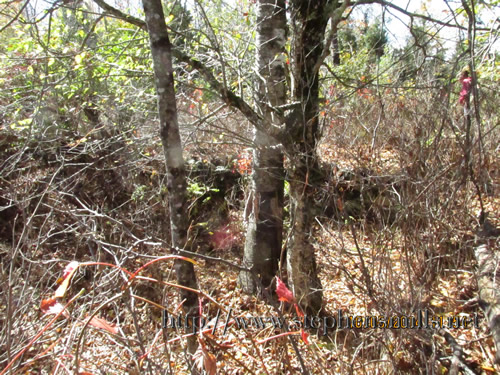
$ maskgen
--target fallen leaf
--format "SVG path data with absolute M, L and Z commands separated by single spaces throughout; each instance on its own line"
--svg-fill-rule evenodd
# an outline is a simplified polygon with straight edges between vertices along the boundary
M 79 262 L 75 261 L 71 261 L 65 268 L 63 272 L 63 276 L 57 281 L 60 285 L 56 291 L 54 295 L 54 297 L 58 298 L 64 296 L 74 273 L 79 266 Z
M 45 314 L 49 315 L 53 314 L 56 315 L 60 313 L 60 312 L 64 310 L 64 306 L 60 303 L 58 302 L 56 298 L 49 298 L 51 299 L 46 299 L 41 301 L 40 307 L 41 311 Z M 63 314 L 65 317 L 69 317 L 69 313 L 66 311 L 64 311 Z
M 193 357 L 197 368 L 200 370 L 204 370 L 209 375 L 215 375 L 217 370 L 216 358 L 213 354 L 208 351 L 205 345 L 204 341 L 200 336 L 199 341 L 200 344 L 196 352 Z
M 113 334 L 117 334 L 118 333 L 118 329 L 116 325 L 117 324 L 107 322 L 106 320 L 98 317 L 94 317 L 90 320 L 89 324 L 94 327 L 97 328 L 102 329 L 108 332 Z

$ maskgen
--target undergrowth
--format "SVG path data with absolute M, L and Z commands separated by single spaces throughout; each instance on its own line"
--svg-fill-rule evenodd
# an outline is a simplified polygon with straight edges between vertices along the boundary
M 12 367 L 12 373 L 52 373 L 78 371 L 82 373 L 133 374 L 187 374 L 184 329 L 162 328 L 165 316 L 178 316 L 180 307 L 169 258 L 146 267 L 132 285 L 128 285 L 129 275 L 151 260 L 169 254 L 169 226 L 163 157 L 154 129 L 122 130 L 106 128 L 84 135 L 33 139 L 3 127 L 0 133 L 1 161 L 0 184 L 2 213 L 0 233 L 1 284 L 0 289 L 0 368 L 5 368 L 19 352 L 25 350 Z M 318 150 L 324 179 L 317 189 L 315 244 L 324 294 L 324 317 L 333 317 L 340 312 L 353 316 L 410 316 L 420 309 L 437 316 L 478 316 L 479 327 L 449 330 L 467 354 L 466 365 L 478 373 L 494 373 L 494 347 L 476 297 L 474 235 L 481 204 L 498 223 L 500 178 L 498 116 L 486 113 L 480 149 L 477 131 L 471 153 L 474 179 L 464 164 L 463 114 L 458 110 L 446 110 L 438 102 L 415 95 L 399 103 L 400 93 L 384 96 L 385 104 L 373 104 L 365 91 L 362 98 L 371 109 L 345 107 L 346 113 L 324 118 L 323 140 Z M 255 297 L 241 294 L 236 282 L 244 244 L 244 200 L 249 170 L 248 144 L 236 142 L 217 147 L 213 136 L 222 126 L 213 122 L 195 136 L 188 128 L 184 133 L 189 180 L 190 249 L 199 281 L 203 315 L 208 325 L 201 338 L 197 363 L 216 364 L 219 373 L 232 374 L 323 373 L 443 373 L 449 369 L 452 347 L 443 332 L 435 329 L 330 329 L 325 336 L 321 329 L 310 329 L 308 340 L 298 334 L 266 340 L 287 330 L 270 324 L 263 328 L 251 318 L 245 330 L 237 318 L 295 316 L 295 310 L 286 304 L 270 305 Z M 66 265 L 73 260 L 79 264 L 63 302 L 78 296 L 32 345 L 26 346 L 53 317 L 40 310 L 41 301 L 52 299 Z M 241 133 L 242 121 L 229 111 L 223 127 Z M 229 327 L 214 326 L 216 316 L 233 318 Z M 88 323 L 94 315 L 114 328 Z

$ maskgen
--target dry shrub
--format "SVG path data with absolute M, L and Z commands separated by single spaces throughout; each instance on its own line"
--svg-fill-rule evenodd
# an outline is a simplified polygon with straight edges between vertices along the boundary
M 326 129 L 320 153 L 324 161 L 334 162 L 336 172 L 329 177 L 330 194 L 339 201 L 344 214 L 333 219 L 323 216 L 318 235 L 331 237 L 330 250 L 320 247 L 321 258 L 324 262 L 323 284 L 345 285 L 356 302 L 345 310 L 355 313 L 389 316 L 415 315 L 417 309 L 428 309 L 431 314 L 441 315 L 482 313 L 474 300 L 475 283 L 472 277 L 475 269 L 472 248 L 480 208 L 478 190 L 485 206 L 496 207 L 493 191 L 498 191 L 497 169 L 499 164 L 497 140 L 500 132 L 494 124 L 497 114 L 487 110 L 495 99 L 482 96 L 482 135 L 475 124 L 472 130 L 471 158 L 473 179 L 465 165 L 465 121 L 462 107 L 448 101 L 445 90 L 387 89 L 378 97 L 375 88 L 360 91 L 330 117 L 325 117 L 325 124 L 332 124 Z M 449 366 L 450 344 L 425 330 L 362 330 L 354 342 L 359 350 L 343 350 L 350 365 L 344 364 L 343 371 L 353 371 L 353 364 L 368 374 L 374 371 L 428 373 Z M 491 361 L 491 357 L 482 359 L 481 348 L 475 341 L 486 328 L 484 323 L 479 330 L 457 330 L 451 334 L 467 338 L 461 343 L 475 354 L 466 359 L 471 368 L 478 367 L 482 360 Z M 346 207 L 354 206 L 350 200 L 359 200 L 360 211 L 346 214 Z M 367 204 L 370 188 L 377 194 Z M 351 174 L 346 184 L 346 173 Z

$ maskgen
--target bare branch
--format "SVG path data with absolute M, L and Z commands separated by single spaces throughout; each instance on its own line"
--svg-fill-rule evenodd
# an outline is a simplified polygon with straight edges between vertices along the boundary
M 176 48 L 173 48 L 172 53 L 175 58 L 187 64 L 200 73 L 211 87 L 212 89 L 216 91 L 223 101 L 228 105 L 241 111 L 248 121 L 258 129 L 262 131 L 267 131 L 262 126 L 262 119 L 245 100 L 231 91 L 222 83 L 216 79 L 211 70 L 200 61 L 193 58 Z M 145 21 L 129 15 L 101 0 L 94 0 L 101 8 L 111 15 L 139 27 L 144 30 L 147 30 Z M 281 129 L 274 129 L 271 135 L 278 138 Z
M 5 25 L 1 28 L 0 29 L 0 33 L 12 25 L 13 21 L 14 23 L 22 13 L 29 3 L 29 0 L 26 0 L 22 7 L 19 10 L 11 20 Z
M 412 18 L 417 18 L 432 22 L 443 26 L 457 28 L 463 30 L 467 30 L 467 27 L 462 26 L 455 23 L 441 21 L 429 16 L 421 14 L 410 12 L 390 2 L 383 0 L 359 0 L 349 5 L 355 6 L 362 5 L 375 4 L 379 4 L 393 9 Z M 491 31 L 491 29 L 487 28 L 476 28 L 477 31 Z
M 330 54 L 330 50 L 332 42 L 336 35 L 337 31 L 337 27 L 340 22 L 344 19 L 342 15 L 349 5 L 350 1 L 348 0 L 344 0 L 342 4 L 332 12 L 331 19 L 331 29 L 325 40 L 325 41 L 322 53 L 314 67 L 313 71 L 315 75 L 319 70 L 324 61 L 328 56 Z
M 139 27 L 147 32 L 147 27 L 145 21 L 136 17 L 130 15 L 125 13 L 118 9 L 108 4 L 102 0 L 93 0 L 97 5 L 106 11 L 110 15 L 123 20 L 129 23 Z

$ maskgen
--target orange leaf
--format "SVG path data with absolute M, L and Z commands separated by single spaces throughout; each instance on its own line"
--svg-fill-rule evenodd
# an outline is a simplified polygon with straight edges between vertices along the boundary
M 276 291 L 280 301 L 292 303 L 295 300 L 293 294 L 280 279 L 277 276 Z
M 118 333 L 118 329 L 116 325 L 117 324 L 107 322 L 107 321 L 101 318 L 93 316 L 89 323 L 89 324 L 97 328 L 102 329 L 108 332 L 113 334 L 117 334 Z
M 297 303 L 294 304 L 297 314 L 297 316 L 301 318 L 304 318 L 304 314 L 300 308 Z
M 56 291 L 54 295 L 54 297 L 58 298 L 64 296 L 74 273 L 79 266 L 80 264 L 76 261 L 71 261 L 65 268 L 63 272 L 63 276 L 57 281 L 60 285 Z

